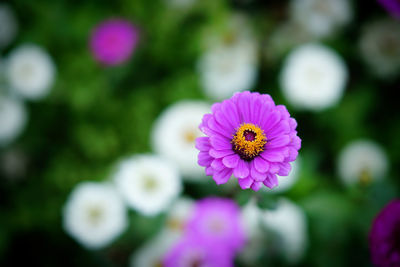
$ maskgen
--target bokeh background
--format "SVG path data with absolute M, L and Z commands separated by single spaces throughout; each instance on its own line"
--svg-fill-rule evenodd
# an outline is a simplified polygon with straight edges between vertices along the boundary
M 232 199 L 242 207 L 253 204 L 261 215 L 275 209 L 280 198 L 288 199 L 299 208 L 305 219 L 305 229 L 289 230 L 272 228 L 250 250 L 258 253 L 236 257 L 235 266 L 371 266 L 368 245 L 368 234 L 373 218 L 382 207 L 399 194 L 400 129 L 398 100 L 400 59 L 400 24 L 397 18 L 376 1 L 307 1 L 219 0 L 33 1 L 15 0 L 0 3 L 0 260 L 0 266 L 135 266 L 132 256 L 164 229 L 170 215 L 172 204 L 150 217 L 127 204 L 127 227 L 108 243 L 96 249 L 87 248 L 65 229 L 63 210 L 72 191 L 83 181 L 107 182 L 111 180 L 118 162 L 128 157 L 145 153 L 169 158 L 157 142 L 165 143 L 179 152 L 181 147 L 168 137 L 172 134 L 155 133 L 157 121 L 172 107 L 182 102 L 189 103 L 200 103 L 206 107 L 230 96 L 236 91 L 249 90 L 270 94 L 276 103 L 285 105 L 298 123 L 298 134 L 303 141 L 297 162 L 295 181 L 283 190 L 271 193 L 268 189 L 261 192 L 241 191 L 236 182 L 220 186 L 193 166 L 197 161 L 182 147 L 182 154 L 191 159 L 184 163 L 174 156 L 165 160 L 176 161 L 182 188 L 172 199 L 171 203 L 183 197 L 196 200 L 213 195 Z M 97 61 L 90 45 L 94 30 L 100 23 L 111 18 L 121 18 L 132 23 L 137 31 L 137 44 L 130 55 L 121 63 L 112 65 Z M 335 59 L 333 63 L 315 56 L 322 72 L 311 74 L 310 80 L 282 75 L 291 63 L 288 58 L 307 42 L 326 48 Z M 26 44 L 40 48 L 37 70 L 12 71 L 12 57 Z M 276 245 L 298 235 L 302 237 L 298 246 L 301 255 L 289 260 L 284 246 Z M 373 149 L 365 148 L 343 159 L 344 150 L 359 140 L 368 140 Z M 322 86 L 318 79 L 328 79 L 329 84 L 338 84 L 320 95 L 306 88 Z M 39 89 L 32 86 L 34 79 L 45 80 Z M 199 123 L 198 111 L 193 111 L 194 117 L 185 120 Z M 295 79 L 295 88 L 287 89 L 287 79 Z M 330 79 L 325 77 L 336 71 L 346 73 Z M 185 136 L 194 152 L 193 136 Z M 302 62 L 314 61 L 313 51 Z M 18 104 L 8 110 L 7 99 Z M 176 115 L 167 125 L 183 119 Z M 288 214 L 282 221 L 294 221 Z M 339 67 L 335 66 L 336 58 L 340 59 Z M 32 73 L 46 78 L 30 77 Z M 182 134 L 174 127 L 176 137 Z M 274 229 L 281 237 L 273 236 Z

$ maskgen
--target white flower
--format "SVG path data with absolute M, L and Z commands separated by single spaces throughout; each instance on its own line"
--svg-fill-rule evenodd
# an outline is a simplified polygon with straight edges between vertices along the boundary
M 366 26 L 360 40 L 360 49 L 363 58 L 370 68 L 373 73 L 382 78 L 394 76 L 400 71 L 400 21 L 390 18 L 373 21 L 372 23 Z
M 287 191 L 291 188 L 292 188 L 294 184 L 298 181 L 299 175 L 299 158 L 297 158 L 297 160 L 293 162 L 291 162 L 292 169 L 289 174 L 288 176 L 279 176 L 278 174 L 279 185 L 272 189 L 266 188 L 263 189 L 267 192 L 274 193 L 281 193 Z
M 155 237 L 149 241 L 143 246 L 136 251 L 130 258 L 130 267 L 153 267 L 162 266 L 162 262 L 164 257 L 168 252 L 174 244 L 176 240 L 174 236 L 167 232 L 161 232 Z
M 284 95 L 291 104 L 299 108 L 314 110 L 320 110 L 335 105 L 340 99 L 343 93 L 347 80 L 347 69 L 342 59 L 332 50 L 324 46 L 317 44 L 307 44 L 299 47 L 290 53 L 284 65 L 280 78 L 280 82 Z
M 22 150 L 13 148 L 11 148 L 11 149 L 4 152 L 5 153 L 0 154 L 0 169 L 4 176 L 12 181 L 15 181 L 25 176 L 27 172 L 28 159 L 26 154 Z
M 349 23 L 352 17 L 352 11 L 349 0 L 292 0 L 290 4 L 290 10 L 291 16 L 295 23 L 299 23 L 304 28 L 314 36 L 318 38 L 326 37 L 332 34 L 343 26 Z
M 358 140 L 352 142 L 343 149 L 339 156 L 338 163 L 338 170 L 340 178 L 345 185 L 353 185 L 359 182 L 364 183 L 368 183 L 383 178 L 387 172 L 388 168 L 388 160 L 386 155 L 382 148 L 379 145 L 372 141 L 366 140 Z
M 258 208 L 254 199 L 251 199 L 242 209 L 241 213 L 241 217 L 243 228 L 246 232 L 247 239 L 247 243 L 239 254 L 240 259 L 247 264 L 252 265 L 258 259 L 263 252 L 263 250 L 265 247 L 266 237 L 260 226 L 260 222 L 262 213 L 259 207 Z
M 113 178 L 118 190 L 126 202 L 130 207 L 147 216 L 154 216 L 166 210 L 181 191 L 181 180 L 177 169 L 167 161 L 160 157 L 153 155 L 137 155 L 122 161 L 119 164 Z
M 17 31 L 18 26 L 17 23 L 13 10 L 6 4 L 0 4 L 0 49 L 6 47 L 15 38 Z
M 164 230 L 174 235 L 178 238 L 183 234 L 186 224 L 190 218 L 191 218 L 194 206 L 194 200 L 187 198 L 179 198 L 170 208 L 168 212 L 165 225 Z
M 80 182 L 75 188 L 69 197 L 63 211 L 63 225 L 65 230 L 80 243 L 84 246 L 90 249 L 95 249 L 105 247 L 124 231 L 127 225 L 127 216 L 125 207 L 114 187 L 108 184 L 103 184 L 92 182 Z
M 5 97 L 0 95 L 0 147 L 4 146 L 8 144 L 18 137 L 23 130 L 26 124 L 27 120 L 27 112 L 22 102 L 15 99 L 9 97 Z
M 306 217 L 302 209 L 290 201 L 282 198 L 278 201 L 276 209 L 272 210 L 265 210 L 261 216 L 262 224 L 268 229 L 278 234 L 279 238 L 281 239 L 282 251 L 288 262 L 293 263 L 298 262 L 303 255 L 306 249 L 308 241 L 307 238 L 307 226 Z
M 219 100 L 225 99 L 231 97 L 234 92 L 252 89 L 256 79 L 258 67 L 256 42 L 246 22 L 243 17 L 235 16 L 230 23 L 228 32 L 224 35 L 216 39 L 210 38 L 209 48 L 200 58 L 198 64 L 198 68 L 202 85 L 206 95 L 214 99 Z
M 9 56 L 6 67 L 6 75 L 11 88 L 19 95 L 28 99 L 36 100 L 44 98 L 49 92 L 54 81 L 55 71 L 55 66 L 49 54 L 40 47 L 32 44 L 25 44 L 15 49 Z
M 198 101 L 181 101 L 167 108 L 159 117 L 154 124 L 152 134 L 152 141 L 153 149 L 160 155 L 175 163 L 184 177 L 193 180 L 206 180 L 204 170 L 197 163 L 197 156 L 198 152 L 195 146 L 195 139 L 203 135 L 198 128 L 204 114 L 210 112 L 210 105 L 206 103 Z

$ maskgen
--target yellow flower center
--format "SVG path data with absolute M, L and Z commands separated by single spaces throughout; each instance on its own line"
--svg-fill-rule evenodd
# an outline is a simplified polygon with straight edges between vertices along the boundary
M 233 146 L 233 150 L 243 159 L 249 161 L 260 154 L 264 149 L 265 144 L 267 143 L 267 139 L 262 129 L 254 124 L 248 123 L 244 123 L 238 128 L 231 141 Z

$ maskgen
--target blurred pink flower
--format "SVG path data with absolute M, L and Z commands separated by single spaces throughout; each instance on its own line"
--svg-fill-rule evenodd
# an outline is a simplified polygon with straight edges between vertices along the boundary
M 242 248 L 245 242 L 245 234 L 240 219 L 240 210 L 238 205 L 233 200 L 226 198 L 209 197 L 198 201 L 195 206 L 192 218 L 188 222 L 186 231 L 188 235 L 194 235 L 207 241 L 226 248 L 234 254 Z
M 101 23 L 93 30 L 90 41 L 90 47 L 96 60 L 102 64 L 111 66 L 120 64 L 129 59 L 138 43 L 139 39 L 139 31 L 131 22 L 123 19 L 116 18 L 104 21 Z

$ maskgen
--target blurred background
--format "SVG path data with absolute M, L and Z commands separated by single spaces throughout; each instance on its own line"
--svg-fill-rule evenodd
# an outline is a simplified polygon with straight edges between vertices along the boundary
M 207 0 L 35 1 L 13 0 L 0 3 L 0 266 L 162 266 L 163 259 L 181 236 L 198 200 L 212 196 L 228 199 L 238 206 L 246 243 L 235 256 L 234 266 L 371 266 L 368 244 L 368 234 L 373 218 L 386 203 L 399 196 L 400 126 L 397 92 L 400 83 L 400 1 L 312 0 L 270 1 L 260 0 Z M 231 97 L 234 92 L 245 90 L 270 94 L 277 104 L 284 104 L 298 123 L 297 131 L 303 145 L 288 177 L 280 177 L 280 185 L 276 189 L 241 190 L 233 177 L 227 184 L 218 186 L 198 165 L 194 139 L 202 134 L 197 129 L 203 114 L 208 113 L 212 104 Z

